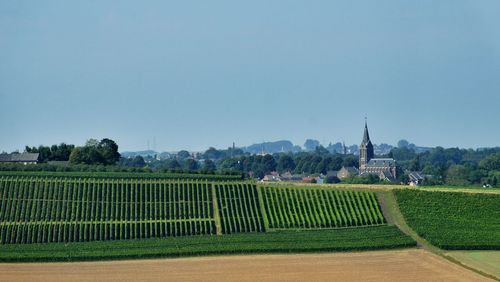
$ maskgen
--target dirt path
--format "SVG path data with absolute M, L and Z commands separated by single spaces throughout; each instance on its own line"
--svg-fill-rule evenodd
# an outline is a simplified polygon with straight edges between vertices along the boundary
M 289 281 L 379 281 L 383 280 L 396 281 L 491 281 L 480 275 L 456 265 L 436 255 L 421 249 L 410 249 L 408 250 L 367 252 L 353 253 L 317 254 L 271 255 L 228 256 L 173 259 L 101 262 L 61 263 L 0 264 L 0 281 L 139 281 Z

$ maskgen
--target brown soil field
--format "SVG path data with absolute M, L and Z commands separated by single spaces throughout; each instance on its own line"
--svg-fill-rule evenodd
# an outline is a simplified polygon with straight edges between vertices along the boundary
M 420 249 L 410 249 L 408 250 L 318 254 L 262 255 L 198 257 L 193 258 L 92 262 L 64 263 L 28 263 L 0 264 L 0 281 L 158 281 L 314 281 L 491 281 L 486 278 L 452 263 L 438 256 Z

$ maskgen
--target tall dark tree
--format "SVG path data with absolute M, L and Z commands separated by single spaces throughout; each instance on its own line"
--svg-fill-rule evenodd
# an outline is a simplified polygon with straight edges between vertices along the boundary
M 278 161 L 277 166 L 278 173 L 279 172 L 281 173 L 289 171 L 294 171 L 294 170 L 296 166 L 294 159 L 289 155 L 282 155 Z
M 73 149 L 69 159 L 71 163 L 76 164 L 97 164 L 110 165 L 114 164 L 118 162 L 120 158 L 120 154 L 118 152 L 118 146 L 113 140 L 105 138 L 100 141 L 100 142 L 95 139 L 89 139 L 83 147 L 77 147 Z
M 193 159 L 189 158 L 191 159 L 187 159 L 185 163 L 185 169 L 189 171 L 195 171 L 199 169 L 199 166 L 197 161 Z
M 203 166 L 203 170 L 206 172 L 214 172 L 216 170 L 216 166 L 214 162 L 212 160 L 208 159 L 206 161 L 205 159 Z
M 114 141 L 110 139 L 104 138 L 99 142 L 98 146 L 98 150 L 101 156 L 102 162 L 103 164 L 108 165 L 115 164 L 120 159 L 120 155 L 118 151 L 118 146 Z
M 184 160 L 190 157 L 191 155 L 188 151 L 184 150 L 182 150 L 177 153 L 177 158 L 180 160 Z

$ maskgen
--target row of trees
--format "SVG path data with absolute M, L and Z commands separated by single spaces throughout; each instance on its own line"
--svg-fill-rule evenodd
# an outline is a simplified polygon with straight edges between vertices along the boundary
M 289 172 L 297 174 L 325 174 L 331 170 L 338 170 L 343 166 L 357 166 L 358 162 L 357 157 L 350 155 L 331 154 L 327 152 L 323 154 L 317 150 L 313 152 L 302 152 L 295 154 L 288 153 L 288 154 L 283 153 L 263 156 L 259 155 L 244 156 L 225 159 L 219 162 L 218 168 L 221 170 L 238 171 L 247 174 L 251 174 L 255 177 L 261 178 L 272 171 L 276 171 L 280 173 Z
M 479 184 L 488 184 L 498 186 L 500 183 L 500 148 L 478 149 L 479 150 L 451 148 L 445 149 L 441 147 L 437 147 L 423 153 L 417 154 L 411 149 L 403 147 L 394 148 L 388 156 L 397 160 L 399 165 L 403 171 L 422 171 L 424 174 L 433 176 L 429 183 L 434 184 L 462 185 Z M 404 181 L 405 174 L 401 174 Z
M 79 147 L 62 143 L 58 145 L 33 147 L 27 146 L 25 148 L 25 152 L 30 153 L 39 153 L 39 157 L 38 161 L 41 163 L 45 163 L 49 161 L 69 161 L 73 164 L 104 165 L 112 165 L 117 163 L 120 159 L 120 155 L 118 152 L 118 145 L 111 139 L 104 138 L 100 141 L 93 139 L 89 139 L 84 146 Z
M 39 162 L 56 161 L 67 161 L 72 151 L 75 147 L 74 145 L 70 145 L 63 143 L 58 145 L 46 146 L 41 145 L 37 147 L 33 146 L 33 147 L 25 146 L 25 152 L 30 153 L 39 153 Z
M 112 165 L 118 162 L 120 158 L 120 155 L 118 151 L 118 145 L 114 141 L 110 139 L 105 138 L 100 141 L 93 139 L 88 140 L 84 146 L 80 147 L 75 147 L 72 151 L 69 157 L 70 163 L 75 164 L 83 163 L 84 164 L 95 164 Z

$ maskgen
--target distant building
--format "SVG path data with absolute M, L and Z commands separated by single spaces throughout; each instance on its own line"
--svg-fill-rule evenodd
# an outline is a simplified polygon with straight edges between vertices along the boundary
M 276 182 L 281 181 L 280 177 L 276 175 L 272 175 L 273 174 L 269 175 L 265 175 L 262 179 L 261 181 L 264 182 Z
M 312 183 L 312 182 L 317 180 L 317 178 L 309 176 L 306 176 L 302 178 L 302 182 L 307 183 Z
M 424 174 L 423 176 L 420 172 L 410 172 L 409 174 L 408 172 L 409 180 L 409 185 L 412 186 L 418 186 L 423 184 L 425 180 Z
M 374 174 L 379 176 L 383 180 L 394 182 L 397 177 L 397 170 L 396 161 L 391 158 L 374 158 L 374 150 L 373 145 L 370 139 L 366 121 L 365 122 L 365 126 L 363 138 L 362 142 L 359 148 L 359 175 Z
M 282 174 L 281 173 L 280 177 L 282 181 L 302 181 L 302 175 L 294 175 L 289 172 L 286 172 Z
M 36 164 L 38 163 L 39 153 L 22 153 L 20 154 L 0 154 L 0 163 L 18 163 L 26 165 L 31 164 Z
M 355 167 L 342 167 L 337 173 L 337 177 L 340 179 L 344 179 L 350 177 L 359 175 L 359 170 Z

